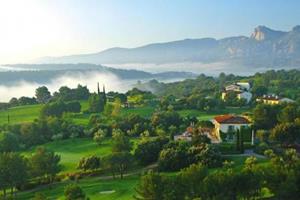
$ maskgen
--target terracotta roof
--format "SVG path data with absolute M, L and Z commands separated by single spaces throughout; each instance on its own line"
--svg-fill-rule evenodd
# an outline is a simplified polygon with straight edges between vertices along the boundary
M 214 116 L 214 121 L 215 119 L 218 123 L 225 124 L 248 124 L 251 122 L 246 118 L 241 116 L 227 115 L 220 115 L 215 117 Z

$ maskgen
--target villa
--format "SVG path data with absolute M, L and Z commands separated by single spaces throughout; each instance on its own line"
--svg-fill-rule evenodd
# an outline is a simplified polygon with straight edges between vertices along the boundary
M 219 141 L 222 142 L 221 135 L 223 133 L 229 133 L 235 131 L 239 129 L 239 130 L 243 127 L 250 127 L 251 123 L 247 117 L 241 116 L 232 115 L 228 114 L 229 115 L 221 115 L 217 116 L 212 119 L 212 123 L 214 124 L 215 128 L 215 134 Z
M 271 105 L 275 105 L 285 103 L 294 103 L 295 101 L 291 99 L 287 98 L 282 98 L 277 95 L 263 95 L 263 96 L 256 99 L 257 102 Z
M 240 99 L 245 99 L 247 103 L 249 103 L 252 97 L 252 93 L 250 91 L 251 87 L 249 83 L 245 82 L 237 82 L 237 83 L 226 86 L 223 92 L 222 93 L 222 100 L 225 100 L 226 96 L 228 93 L 229 92 L 233 92 L 237 94 L 237 98 Z

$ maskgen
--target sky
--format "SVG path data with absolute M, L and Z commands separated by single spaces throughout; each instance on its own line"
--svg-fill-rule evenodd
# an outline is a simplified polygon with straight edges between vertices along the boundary
M 37 58 L 47 56 L 58 56 L 98 52 L 111 47 L 135 47 L 150 43 L 170 41 L 191 38 L 213 37 L 218 39 L 230 36 L 244 35 L 249 36 L 257 25 L 265 25 L 276 30 L 289 30 L 296 25 L 300 24 L 300 1 L 296 0 L 147 0 L 28 0 L 0 0 L 0 63 L 21 63 L 30 62 Z

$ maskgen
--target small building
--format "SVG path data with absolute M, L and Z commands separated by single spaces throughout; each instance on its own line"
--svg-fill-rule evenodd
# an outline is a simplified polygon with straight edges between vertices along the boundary
M 221 137 L 221 133 L 223 133 L 227 134 L 227 133 L 236 131 L 238 128 L 239 130 L 243 127 L 248 127 L 252 124 L 251 123 L 247 117 L 241 116 L 232 115 L 228 114 L 229 115 L 221 115 L 217 116 L 212 119 L 212 123 L 214 124 L 215 128 L 215 134 L 219 141 L 222 141 Z
M 295 101 L 291 99 L 287 98 L 282 98 L 277 95 L 263 95 L 263 96 L 256 99 L 257 102 L 271 105 L 275 105 L 285 103 L 294 103 Z
M 175 135 L 174 138 L 175 141 L 181 140 L 188 141 L 188 142 L 192 141 L 192 135 L 194 128 L 191 126 L 189 126 L 186 130 L 185 132 L 180 135 Z
M 222 100 L 225 100 L 225 98 L 228 92 L 232 92 L 236 93 L 238 99 L 245 99 L 248 104 L 252 98 L 252 93 L 250 92 L 250 88 L 251 88 L 250 84 L 246 82 L 240 82 L 226 86 L 223 92 L 222 93 L 222 97 L 221 95 Z
M 193 131 L 194 133 L 194 134 L 198 134 L 206 136 L 210 139 L 212 143 L 219 143 L 220 141 L 215 137 L 214 133 L 213 128 L 200 127 L 196 128 L 193 126 L 189 126 L 186 130 L 185 132 L 180 135 L 175 135 L 174 138 L 175 141 L 182 140 L 186 141 L 191 142 L 193 137 Z

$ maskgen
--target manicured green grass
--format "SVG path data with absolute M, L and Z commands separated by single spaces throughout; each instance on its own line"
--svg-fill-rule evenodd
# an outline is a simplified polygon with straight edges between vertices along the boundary
M 86 194 L 91 200 L 132 200 L 135 193 L 134 189 L 138 183 L 140 177 L 136 176 L 132 176 L 128 177 L 125 177 L 123 180 L 119 179 L 106 180 L 102 180 L 98 177 L 91 178 L 87 178 L 80 180 L 78 184 L 83 190 Z M 37 190 L 23 192 L 18 194 L 18 198 L 17 199 L 21 200 L 30 199 L 34 196 L 37 191 L 44 194 L 50 199 L 56 199 L 63 200 L 64 187 L 69 184 L 74 182 L 68 181 L 57 183 L 53 185 L 51 190 L 48 185 L 44 187 L 42 186 L 36 189 Z M 106 191 L 116 191 L 110 194 L 106 194 L 100 193 Z
M 147 107 L 143 107 L 129 108 L 122 108 L 120 113 L 121 115 L 125 115 L 125 116 L 133 113 L 136 114 L 137 114 L 143 117 L 150 117 L 155 110 L 155 107 L 145 106 Z
M 28 122 L 32 122 L 34 119 L 38 118 L 40 112 L 41 106 L 42 105 L 30 105 L 26 106 L 20 106 L 11 108 L 7 110 L 1 111 L 0 112 L 0 125 L 7 124 L 8 120 L 8 116 L 9 114 L 10 123 L 12 124 Z
M 48 143 L 40 146 L 42 146 L 53 151 L 62 157 L 61 158 L 60 164 L 62 165 L 62 173 L 75 171 L 78 163 L 81 158 L 87 156 L 92 155 L 96 155 L 101 157 L 107 155 L 111 153 L 112 142 L 110 138 L 104 141 L 101 145 L 97 145 L 91 138 L 79 138 L 75 139 L 71 139 L 53 142 Z M 30 155 L 34 152 L 37 147 L 34 148 L 24 153 L 25 157 Z
M 78 125 L 87 126 L 89 124 L 90 114 L 76 113 L 72 113 L 71 115 L 70 113 L 70 118 L 74 123 Z
M 80 159 L 87 156 L 94 155 L 102 157 L 110 154 L 112 149 L 112 139 L 108 139 L 104 140 L 102 144 L 98 145 L 90 138 L 74 138 L 76 139 L 71 139 L 56 141 L 41 145 L 47 149 L 54 151 L 54 152 L 62 157 L 60 163 L 62 167 L 61 173 L 71 172 L 75 172 Z M 37 146 L 23 153 L 23 155 L 28 156 L 32 155 L 39 146 Z M 136 144 L 139 140 L 138 138 L 131 139 L 133 144 L 133 148 L 135 148 Z

